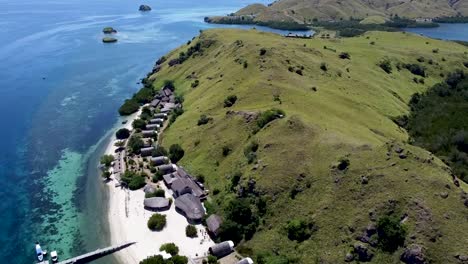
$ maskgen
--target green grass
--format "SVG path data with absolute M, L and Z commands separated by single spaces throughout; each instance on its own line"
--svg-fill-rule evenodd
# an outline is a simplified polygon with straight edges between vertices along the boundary
M 231 177 L 238 172 L 243 173 L 238 186 L 246 186 L 250 179 L 254 179 L 256 192 L 267 201 L 267 212 L 262 217 L 257 231 L 251 240 L 242 242 L 238 248 L 243 254 L 255 257 L 261 253 L 277 252 L 280 257 L 303 263 L 341 263 L 355 242 L 355 238 L 371 221 L 368 213 L 372 211 L 378 217 L 383 216 L 391 204 L 399 212 L 408 214 L 407 226 L 409 235 L 416 235 L 414 242 L 407 237 L 407 242 L 423 244 L 429 259 L 436 263 L 455 263 L 454 255 L 461 252 L 468 254 L 464 237 L 468 237 L 468 225 L 460 189 L 454 186 L 444 164 L 437 158 L 429 164 L 422 161 L 430 158 L 430 154 L 422 149 L 405 144 L 409 135 L 392 121 L 393 117 L 409 113 L 407 103 L 414 93 L 421 92 L 443 79 L 440 75 L 462 67 L 466 57 L 467 47 L 451 42 L 434 40 L 403 33 L 371 32 L 359 37 L 343 39 L 288 39 L 265 32 L 233 30 L 209 30 L 193 41 L 192 45 L 201 39 L 215 42 L 201 53 L 187 59 L 183 64 L 170 67 L 164 62 L 160 72 L 149 78 L 159 88 L 165 80 L 174 80 L 177 94 L 184 95 L 184 112 L 164 133 L 161 140 L 166 148 L 173 144 L 180 144 L 186 152 L 180 163 L 194 175 L 204 174 L 206 184 L 210 190 L 219 190 L 218 194 L 210 196 L 208 209 L 223 214 L 223 209 L 237 194 L 231 190 Z M 314 223 L 314 230 L 309 239 L 299 242 L 288 239 L 287 222 L 294 219 Z M 434 64 L 422 63 L 428 74 L 424 85 L 413 82 L 414 75 L 404 68 L 398 70 L 396 64 L 419 63 L 417 59 L 422 56 L 433 60 Z M 256 120 L 249 121 L 243 116 L 255 115 L 274 108 L 283 110 L 286 116 L 272 121 L 259 129 Z M 391 254 L 376 250 L 373 263 L 397 263 L 402 249 Z M 249 164 L 244 151 L 252 142 L 258 142 L 257 163 Z M 391 74 L 385 73 L 377 64 L 384 59 L 390 60 L 394 69 Z M 411 152 L 406 159 L 400 159 L 391 144 L 400 146 Z M 349 167 L 342 171 L 332 168 L 343 157 L 350 161 Z M 224 101 L 228 95 L 237 95 L 237 101 L 231 108 L 224 108 Z M 178 57 L 181 51 L 188 50 L 185 46 L 167 54 L 168 61 Z M 197 126 L 197 121 L 202 114 L 213 118 L 204 126 Z M 339 58 L 340 52 L 348 52 L 352 59 L 344 60 Z M 302 69 L 303 76 L 288 70 L 290 66 Z M 361 184 L 361 176 L 367 176 L 369 184 Z M 200 84 L 192 89 L 193 75 Z M 230 147 L 229 155 L 223 155 L 224 146 Z M 440 198 L 441 191 L 449 194 L 447 199 Z M 328 71 L 321 70 L 320 65 L 326 62 Z M 263 48 L 268 50 L 263 57 L 258 52 Z M 442 236 L 431 242 L 429 241 L 440 232 Z M 431 215 L 430 220 L 422 217 L 426 213 Z M 243 67 L 243 61 L 248 61 L 248 68 Z M 300 191 L 291 196 L 293 189 Z M 468 190 L 463 183 L 461 188 Z

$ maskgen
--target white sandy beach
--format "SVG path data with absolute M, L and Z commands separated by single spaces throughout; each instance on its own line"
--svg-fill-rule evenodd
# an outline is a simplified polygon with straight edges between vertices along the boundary
M 109 210 L 108 215 L 111 245 L 115 245 L 127 242 L 138 242 L 134 245 L 115 254 L 121 263 L 131 264 L 137 263 L 149 256 L 159 254 L 159 247 L 165 243 L 174 243 L 178 246 L 180 250 L 179 254 L 192 258 L 195 258 L 207 255 L 208 248 L 215 244 L 205 232 L 205 228 L 201 225 L 196 226 L 199 232 L 197 238 L 188 238 L 185 233 L 185 229 L 188 223 L 184 216 L 176 212 L 174 202 L 171 206 L 170 210 L 159 212 L 167 216 L 167 225 L 162 231 L 154 232 L 148 229 L 147 222 L 153 212 L 144 209 L 143 203 L 145 194 L 143 190 L 131 191 L 119 187 L 115 187 L 116 181 L 112 175 L 112 181 L 107 183 L 109 194 Z M 114 146 L 115 140 L 115 135 L 113 135 L 105 154 L 114 154 L 116 147 Z M 127 124 L 120 126 L 130 129 L 133 121 L 140 115 L 140 111 L 129 117 Z M 160 186 L 166 191 L 166 198 L 172 197 L 172 191 L 167 189 L 161 182 Z

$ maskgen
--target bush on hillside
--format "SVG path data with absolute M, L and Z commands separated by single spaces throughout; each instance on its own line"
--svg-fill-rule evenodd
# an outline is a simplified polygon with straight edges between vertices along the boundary
M 259 128 L 263 128 L 265 126 L 269 123 L 276 119 L 281 118 L 285 116 L 285 112 L 283 110 L 274 108 L 269 110 L 268 110 L 261 113 L 258 118 L 257 120 L 257 124 Z
M 222 151 L 222 155 L 225 157 L 229 155 L 231 151 L 231 148 L 229 146 L 225 145 L 224 147 L 223 145 Z
M 343 52 L 339 54 L 339 58 L 342 59 L 350 59 L 350 54 L 347 52 Z
M 302 219 L 295 219 L 290 221 L 289 221 L 286 227 L 287 231 L 288 237 L 290 240 L 294 240 L 300 242 L 309 239 L 312 234 L 313 230 L 314 232 L 314 227 L 313 223 Z
M 192 225 L 187 225 L 185 232 L 187 237 L 193 238 L 198 236 L 196 227 Z
M 320 68 L 321 70 L 326 72 L 327 70 L 328 72 L 328 67 L 326 63 L 324 62 L 323 61 L 320 65 Z
M 264 56 L 266 54 L 267 50 L 265 48 L 261 48 L 260 51 L 260 56 Z
M 162 245 L 161 245 L 159 249 L 159 251 L 164 251 L 173 256 L 177 255 L 179 251 L 179 248 L 173 243 L 166 243 Z
M 130 135 L 130 131 L 128 129 L 124 128 L 120 129 L 116 132 L 116 138 L 120 140 L 127 139 Z
M 407 229 L 402 225 L 397 217 L 393 216 L 384 216 L 378 220 L 377 226 L 378 240 L 378 244 L 381 249 L 388 252 L 392 252 L 397 251 L 398 247 L 403 246 L 407 233 Z
M 161 231 L 166 225 L 166 215 L 157 214 L 153 214 L 148 221 L 147 225 L 150 230 L 155 231 Z
M 132 114 L 138 111 L 140 105 L 136 100 L 132 99 L 127 99 L 124 103 L 119 109 L 118 111 L 121 116 L 131 115 Z
M 191 87 L 194 88 L 198 87 L 199 85 L 199 80 L 195 80 L 195 81 L 191 83 Z
M 167 88 L 171 90 L 172 91 L 176 90 L 175 89 L 174 81 L 172 80 L 164 80 L 163 85 L 164 88 Z
M 173 124 L 179 116 L 183 114 L 184 112 L 183 108 L 179 107 L 174 109 L 173 109 L 171 113 L 169 121 L 169 125 Z
M 212 118 L 207 116 L 204 114 L 202 115 L 201 115 L 197 123 L 198 126 L 204 125 L 210 123 L 208 122 L 212 121 Z
M 385 59 L 381 61 L 380 61 L 378 65 L 380 65 L 378 66 L 388 74 L 392 73 L 392 68 L 391 61 L 389 59 Z
M 233 106 L 236 102 L 237 100 L 237 96 L 235 95 L 231 95 L 227 97 L 224 101 L 224 107 L 229 107 Z
M 404 64 L 403 67 L 405 68 L 413 74 L 416 75 L 423 77 L 425 77 L 427 76 L 425 71 L 425 67 L 421 66 L 418 64 Z
M 181 146 L 177 144 L 174 144 L 170 146 L 169 151 L 169 157 L 172 162 L 172 163 L 176 163 L 182 159 L 185 153 L 185 152 Z

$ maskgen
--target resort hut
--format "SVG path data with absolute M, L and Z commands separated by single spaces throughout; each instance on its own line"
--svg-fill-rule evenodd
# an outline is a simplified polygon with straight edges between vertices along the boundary
M 164 165 L 165 164 L 169 163 L 169 158 L 168 158 L 164 156 L 160 156 L 158 157 L 152 157 L 151 159 L 151 163 L 156 166 Z
M 173 93 L 173 91 L 172 90 L 168 88 L 164 88 L 162 91 L 164 95 L 168 97 L 172 95 Z
M 252 259 L 248 257 L 243 259 L 242 259 L 238 262 L 236 263 L 239 264 L 252 264 L 254 263 Z
M 179 178 L 177 176 L 176 178 L 176 173 L 171 173 L 163 175 L 163 180 L 167 187 L 170 188 L 171 188 L 172 183 Z
M 170 203 L 168 199 L 161 197 L 151 197 L 153 198 L 148 198 L 144 199 L 144 208 L 148 210 L 155 211 L 159 211 L 166 210 L 170 208 Z
M 153 130 L 143 130 L 142 133 L 143 137 L 146 138 L 152 137 L 157 134 L 157 132 Z
M 184 178 L 177 178 L 177 179 L 173 181 L 171 185 L 171 189 L 173 190 L 174 197 L 178 197 L 182 195 L 190 193 L 191 194 L 192 194 L 192 190 L 190 186 L 190 182 L 188 182 L 188 179 Z
M 160 127 L 160 125 L 158 124 L 147 124 L 146 126 L 146 130 L 158 130 Z
M 172 173 L 177 170 L 177 166 L 173 164 L 167 164 L 163 165 L 157 166 L 158 171 L 160 171 L 163 175 L 166 174 Z
M 145 193 L 146 194 L 150 194 L 155 192 L 156 190 L 154 187 L 148 184 L 143 188 L 143 190 Z
M 144 147 L 146 148 L 142 148 L 140 151 L 142 157 L 151 156 L 154 149 L 154 147 Z
M 215 214 L 213 214 L 207 218 L 206 221 L 207 227 L 209 232 L 215 236 L 217 236 L 219 233 L 220 228 L 222 223 L 222 221 L 221 217 Z
M 154 119 L 155 118 L 167 119 L 167 114 L 165 113 L 157 113 L 154 115 Z
M 161 108 L 161 113 L 167 113 L 173 110 L 176 106 L 174 103 L 165 103 L 163 106 L 162 110 Z
M 151 104 L 150 102 L 151 107 L 156 108 L 159 106 L 160 102 L 160 100 L 159 99 L 156 99 L 152 100 Z
M 199 198 L 191 194 L 187 193 L 175 199 L 175 203 L 176 209 L 180 211 L 187 219 L 190 222 L 200 222 L 205 214 L 205 211 L 203 206 Z
M 164 121 L 164 119 L 158 118 L 154 118 L 156 119 L 152 119 L 148 122 L 151 124 L 157 124 L 161 125 Z
M 209 248 L 209 252 L 210 254 L 219 258 L 221 258 L 225 256 L 231 254 L 229 253 L 233 252 L 234 247 L 234 243 L 231 241 L 224 241 L 224 242 L 217 244 Z

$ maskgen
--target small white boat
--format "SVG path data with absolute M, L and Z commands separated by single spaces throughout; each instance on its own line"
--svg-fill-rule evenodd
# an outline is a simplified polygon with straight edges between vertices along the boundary
M 36 253 L 38 261 L 42 262 L 44 259 L 44 252 L 43 252 L 39 243 L 36 243 L 35 250 L 36 248 Z

